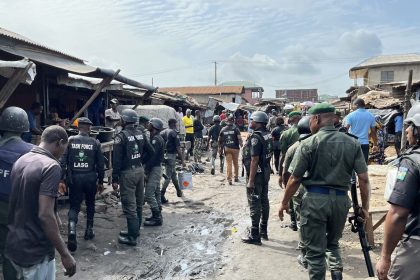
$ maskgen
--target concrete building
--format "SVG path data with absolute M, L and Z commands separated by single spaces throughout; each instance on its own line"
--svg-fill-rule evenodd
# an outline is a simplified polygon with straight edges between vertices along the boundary
M 194 98 L 199 104 L 207 105 L 209 97 L 213 97 L 224 102 L 229 103 L 231 102 L 241 104 L 246 102 L 244 99 L 245 90 L 243 86 L 198 86 L 196 87 L 177 87 L 159 88 L 159 92 L 169 92 L 178 93 L 182 95 L 186 95 Z
M 259 102 L 263 97 L 264 89 L 259 85 L 253 82 L 249 81 L 227 81 L 229 82 L 224 82 L 218 85 L 221 86 L 243 86 L 244 88 L 244 92 L 243 99 L 248 103 L 252 105 Z
M 349 77 L 355 80 L 355 85 L 357 85 L 357 79 L 363 79 L 363 86 L 375 86 L 392 83 L 407 81 L 409 70 L 413 70 L 413 81 L 420 80 L 420 54 L 402 54 L 398 55 L 382 55 L 367 59 L 358 65 L 350 69 L 349 73 Z
M 286 98 L 286 99 L 288 103 L 295 102 L 303 102 L 307 101 L 318 102 L 318 94 L 317 89 L 282 89 L 274 91 L 276 92 L 276 98 Z

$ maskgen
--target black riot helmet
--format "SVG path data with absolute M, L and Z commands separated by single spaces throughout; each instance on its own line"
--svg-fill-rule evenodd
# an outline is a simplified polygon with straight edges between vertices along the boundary
M 13 106 L 5 108 L 0 117 L 0 131 L 16 132 L 19 133 L 29 132 L 29 122 L 27 114 L 22 108 L 21 108 Z
M 300 119 L 297 125 L 298 133 L 299 133 L 301 137 L 303 137 L 309 134 L 311 134 L 309 120 L 310 120 L 310 116 L 304 116 L 304 117 Z
M 257 111 L 253 113 L 252 112 L 251 119 L 255 122 L 260 123 L 267 124 L 269 120 L 268 117 L 268 116 L 265 112 L 261 111 Z
M 124 109 L 121 113 L 121 118 L 125 121 L 123 122 L 130 123 L 136 123 L 138 121 L 138 117 L 137 112 L 131 109 Z
M 161 119 L 157 118 L 151 118 L 149 121 L 150 125 L 155 129 L 161 131 L 163 128 L 163 123 Z

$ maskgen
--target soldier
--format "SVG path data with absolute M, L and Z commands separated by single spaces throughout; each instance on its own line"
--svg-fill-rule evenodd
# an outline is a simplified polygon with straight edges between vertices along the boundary
M 154 154 L 154 150 L 150 143 L 142 132 L 133 125 L 138 121 L 138 114 L 131 109 L 124 109 L 121 114 L 123 130 L 115 136 L 113 152 L 113 163 L 112 186 L 115 191 L 120 187 L 122 207 L 127 220 L 127 227 L 128 231 L 121 231 L 118 239 L 119 243 L 133 246 L 137 246 L 137 238 L 140 234 L 140 227 L 142 220 L 142 211 L 144 199 L 144 171 L 143 164 L 147 158 Z
M 282 116 L 276 118 L 276 127 L 272 130 L 271 134 L 273 139 L 273 144 L 274 160 L 275 168 L 277 172 L 279 171 L 280 157 L 281 150 L 280 147 L 280 138 L 284 130 L 286 129 L 284 125 L 284 120 Z
M 145 165 L 145 169 L 147 176 L 145 194 L 145 199 L 148 204 L 151 208 L 152 216 L 145 219 L 144 226 L 162 226 L 161 203 L 160 185 L 160 181 L 162 174 L 162 164 L 164 157 L 164 153 L 165 143 L 161 135 L 160 136 L 160 131 L 163 130 L 163 122 L 158 118 L 153 118 L 149 120 L 149 125 L 148 129 L 150 133 L 151 141 L 153 147 L 155 151 L 155 153 L 149 157 Z
M 272 154 L 272 139 L 271 135 L 266 129 L 268 118 L 267 114 L 261 111 L 257 111 L 252 114 L 251 119 L 251 127 L 254 131 L 248 138 L 243 150 L 243 160 L 247 173 L 247 195 L 250 208 L 250 214 L 252 226 L 248 235 L 241 240 L 245 243 L 261 245 L 261 237 L 268 241 L 267 226 L 269 215 L 268 185 L 270 177 L 270 161 Z
M 211 166 L 212 166 L 211 170 L 211 174 L 214 175 L 215 173 L 215 162 L 217 155 L 219 145 L 218 144 L 218 139 L 220 134 L 221 128 L 220 121 L 221 123 L 220 116 L 216 115 L 214 116 L 213 117 L 213 123 L 214 123 L 208 131 L 207 151 L 211 145 Z
M 326 265 L 327 258 L 332 280 L 342 279 L 343 266 L 339 247 L 339 243 L 347 218 L 348 211 L 351 205 L 347 193 L 349 189 L 353 170 L 358 174 L 360 193 L 361 192 L 363 217 L 368 217 L 369 201 L 369 182 L 366 165 L 360 145 L 357 140 L 343 133 L 338 132 L 334 127 L 334 106 L 322 103 L 314 106 L 308 111 L 310 118 L 310 129 L 313 135 L 300 143 L 289 169 L 291 173 L 279 211 L 279 217 L 283 221 L 285 211 L 289 211 L 289 201 L 302 182 L 306 190 L 302 200 L 301 211 L 301 233 L 303 244 L 306 249 L 306 259 L 308 263 L 309 279 L 325 279 Z
M 67 247 L 72 252 L 76 251 L 77 247 L 77 235 L 76 228 L 78 221 L 78 216 L 83 198 L 85 198 L 87 218 L 84 239 L 87 240 L 93 239 L 95 235 L 93 229 L 93 222 L 95 210 L 95 196 L 98 190 L 101 193 L 104 189 L 103 185 L 104 171 L 104 158 L 99 141 L 89 136 L 91 129 L 92 123 L 87 117 L 82 117 L 78 119 L 79 135 L 69 137 L 69 144 L 66 151 L 60 161 L 65 177 L 61 183 L 65 180 L 69 186 L 69 194 L 70 208 L 68 214 L 68 240 Z
M 222 154 L 223 152 L 226 157 L 227 165 L 227 178 L 229 185 L 232 185 L 232 163 L 234 167 L 234 181 L 239 183 L 239 155 L 240 149 L 243 145 L 241 134 L 238 128 L 233 124 L 234 120 L 233 116 L 231 114 L 226 120 L 226 127 L 222 128 L 220 132 L 219 139 L 219 153 Z
M 283 166 L 285 156 L 288 149 L 291 146 L 299 139 L 299 134 L 297 129 L 297 125 L 301 118 L 301 113 L 297 111 L 293 111 L 288 114 L 289 119 L 288 123 L 292 125 L 292 127 L 283 132 L 280 138 L 280 143 L 281 157 L 278 169 L 279 169 L 279 185 L 281 186 L 282 182 Z M 296 216 L 294 210 L 293 201 L 291 200 L 290 210 L 290 214 L 291 222 L 290 227 L 293 231 L 297 231 L 297 227 Z
M 300 142 L 310 136 L 311 131 L 309 125 L 309 116 L 304 116 L 298 123 L 298 133 L 300 134 L 299 141 L 295 142 L 287 151 L 285 156 L 282 177 L 283 181 L 283 185 L 286 186 L 291 174 L 288 171 L 289 168 Z M 298 190 L 292 198 L 293 202 L 294 211 L 296 214 L 296 219 L 298 228 L 299 236 L 299 241 L 298 248 L 301 252 L 301 255 L 298 256 L 298 263 L 302 265 L 305 268 L 307 268 L 307 263 L 305 258 L 306 252 L 305 247 L 303 246 L 300 229 L 300 209 L 302 198 L 305 192 L 304 188 L 301 184 Z
M 385 224 L 384 237 L 380 261 L 376 264 L 377 275 L 380 280 L 418 279 L 420 274 L 420 268 L 419 266 L 420 256 L 417 251 L 420 246 L 420 215 L 419 211 L 420 207 L 420 190 L 419 186 L 420 172 L 420 136 L 419 132 L 420 126 L 420 112 L 419 107 L 414 106 L 409 110 L 405 123 L 409 126 L 406 130 L 407 138 L 408 142 L 411 147 L 402 154 L 398 161 L 398 171 L 392 192 L 388 200 L 390 204 L 390 208 L 386 216 Z M 394 260 L 391 263 L 391 255 L 396 252 Z
M 18 107 L 9 107 L 5 109 L 0 117 L 0 131 L 1 135 L 0 142 L 0 220 L 0 253 L 3 260 L 3 273 L 4 279 L 16 279 L 16 272 L 13 266 L 8 259 L 4 257 L 4 252 L 7 234 L 8 232 L 8 218 L 9 198 L 12 188 L 10 176 L 13 165 L 18 158 L 24 154 L 28 153 L 34 146 L 22 140 L 21 137 L 22 133 L 29 132 L 29 124 L 28 117 L 25 111 Z
M 165 180 L 162 186 L 161 195 L 161 203 L 164 204 L 169 202 L 165 197 L 166 190 L 171 180 L 176 188 L 178 198 L 183 196 L 182 190 L 180 188 L 177 176 L 176 167 L 176 159 L 177 153 L 181 160 L 182 164 L 185 168 L 185 164 L 181 148 L 180 143 L 176 129 L 177 119 L 169 119 L 168 124 L 169 128 L 161 132 L 161 136 L 162 136 L 166 143 L 165 168 Z

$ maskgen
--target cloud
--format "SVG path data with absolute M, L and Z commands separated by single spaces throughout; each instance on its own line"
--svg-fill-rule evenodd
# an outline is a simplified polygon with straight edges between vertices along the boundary
M 301 44 L 287 46 L 281 53 L 281 62 L 283 73 L 288 74 L 308 75 L 317 74 L 320 72 L 320 68 L 317 65 L 318 60 L 322 57 L 324 57 L 323 53 L 320 49 L 312 48 L 309 46 Z
M 341 35 L 339 39 L 338 45 L 340 50 L 343 54 L 348 55 L 354 57 L 367 57 L 377 55 L 382 53 L 383 46 L 381 41 L 377 35 L 371 32 L 360 29 L 354 32 L 346 32 Z

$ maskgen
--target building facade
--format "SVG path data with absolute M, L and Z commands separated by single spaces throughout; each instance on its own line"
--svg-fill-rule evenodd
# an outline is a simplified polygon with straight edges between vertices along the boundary
M 288 103 L 297 102 L 303 102 L 307 101 L 318 102 L 318 93 L 317 89 L 282 89 L 274 91 L 276 92 L 276 98 L 286 98 L 286 99 Z
M 367 59 L 358 65 L 350 69 L 349 73 L 349 77 L 355 81 L 355 85 L 361 79 L 363 82 L 363 86 L 375 86 L 390 83 L 394 83 L 407 81 L 409 70 L 413 70 L 413 81 L 420 80 L 420 54 L 402 54 L 400 55 L 383 55 Z

